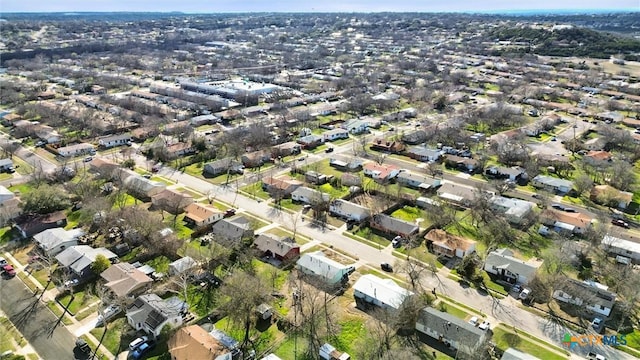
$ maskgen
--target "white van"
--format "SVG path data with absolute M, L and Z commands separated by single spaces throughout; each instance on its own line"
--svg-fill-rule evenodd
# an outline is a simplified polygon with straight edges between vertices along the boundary
M 617 256 L 616 257 L 616 262 L 620 264 L 628 265 L 631 263 L 631 259 L 630 258 L 619 255 Z

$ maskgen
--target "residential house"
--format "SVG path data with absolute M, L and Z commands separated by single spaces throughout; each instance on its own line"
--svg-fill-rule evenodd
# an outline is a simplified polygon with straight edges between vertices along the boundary
M 581 281 L 570 278 L 567 278 L 557 286 L 559 288 L 553 292 L 553 298 L 558 301 L 585 308 L 600 315 L 607 317 L 611 314 L 612 309 L 615 303 L 616 294 L 608 291 L 608 287 L 595 282 Z
M 348 139 L 349 137 L 349 131 L 341 128 L 336 128 L 323 132 L 322 134 L 324 142 L 333 141 L 335 141 L 341 139 Z
M 192 258 L 188 256 L 185 256 L 170 263 L 169 266 L 168 273 L 170 276 L 177 275 L 184 273 L 192 269 L 198 265 L 196 261 Z
M 165 184 L 145 178 L 141 175 L 127 169 L 121 169 L 118 176 L 123 186 L 129 194 L 143 201 L 150 201 L 153 196 L 165 190 L 166 186 Z
M 434 162 L 439 160 L 442 155 L 442 151 L 435 149 L 431 149 L 423 147 L 414 146 L 406 150 L 406 155 L 413 159 L 424 162 Z
M 197 127 L 204 125 L 217 123 L 218 119 L 215 115 L 208 114 L 197 116 L 191 118 L 189 121 L 192 126 Z
M 259 167 L 263 165 L 268 162 L 272 161 L 271 158 L 271 152 L 264 150 L 257 151 L 246 153 L 241 156 L 241 161 L 243 165 L 247 168 L 252 168 Z
M 463 354 L 472 358 L 482 350 L 487 342 L 490 338 L 490 332 L 482 330 L 458 317 L 431 307 L 426 307 L 420 311 L 416 324 L 416 330 L 421 333 L 428 336 L 450 348 L 454 354 L 458 353 Z
M 477 172 L 481 170 L 479 162 L 477 160 L 467 157 L 462 157 L 457 155 L 447 154 L 444 157 L 444 162 L 445 166 L 472 174 Z
M 261 252 L 261 256 L 273 258 L 279 261 L 285 262 L 294 260 L 300 256 L 300 245 L 295 242 L 294 240 L 289 237 L 282 237 L 267 233 L 262 233 L 254 240 L 254 244 L 257 250 Z
M 8 158 L 3 158 L 5 159 L 0 159 L 0 172 L 5 172 L 15 170 L 15 167 L 12 160 Z
M 300 154 L 301 150 L 301 145 L 295 142 L 291 141 L 292 142 L 286 142 L 278 145 L 272 146 L 271 151 L 271 157 L 276 158 L 283 157 L 298 154 Z
M 356 135 L 364 133 L 368 131 L 368 122 L 357 119 L 351 119 L 341 124 L 341 128 L 346 130 L 351 134 Z
M 325 202 L 329 202 L 330 198 L 329 194 L 323 193 L 317 190 L 302 186 L 299 187 L 291 193 L 291 199 L 296 202 L 299 202 L 307 204 L 319 204 Z
M 188 309 L 188 305 L 176 297 L 173 297 L 165 300 L 153 293 L 139 296 L 134 302 L 127 307 L 126 312 L 127 321 L 131 327 L 137 331 L 142 331 L 154 338 L 158 338 L 165 327 L 176 328 L 182 325 L 183 321 L 183 315 Z
M 597 185 L 592 188 L 590 195 L 590 199 L 595 202 L 607 206 L 614 206 L 620 209 L 625 209 L 629 206 L 632 201 L 633 195 L 631 192 L 627 192 L 621 191 L 609 185 Z
M 607 151 L 599 150 L 590 150 L 587 154 L 583 156 L 583 161 L 588 164 L 594 166 L 603 166 L 611 162 L 613 158 L 613 154 Z
M 51 127 L 46 125 L 39 124 L 34 127 L 34 133 L 35 137 L 43 141 L 47 144 L 57 144 L 62 141 L 62 137 L 56 130 Z
M 75 246 L 78 245 L 78 238 L 84 235 L 84 231 L 81 229 L 66 230 L 60 227 L 48 229 L 32 236 L 34 241 L 39 248 L 49 257 L 54 256 L 71 246 Z
M 610 254 L 623 257 L 628 259 L 635 264 L 640 264 L 640 243 L 619 238 L 609 235 L 605 235 L 601 243 L 601 248 Z
M 363 167 L 365 175 L 370 177 L 379 182 L 386 182 L 397 176 L 399 173 L 399 168 L 393 165 L 387 164 L 380 164 L 373 162 L 368 162 Z
M 384 214 L 375 214 L 371 219 L 369 223 L 370 227 L 386 233 L 390 233 L 394 235 L 404 237 L 402 238 L 408 239 L 418 234 L 419 230 L 419 226 L 413 223 L 404 220 L 398 219 L 388 215 Z
M 427 139 L 427 134 L 425 131 L 421 130 L 417 130 L 413 131 L 410 131 L 402 135 L 401 139 L 405 144 L 414 145 L 418 145 L 424 143 Z
M 400 171 L 396 178 L 397 182 L 405 186 L 413 188 L 427 191 L 435 189 L 441 185 L 441 180 L 435 178 L 413 173 L 409 171 Z
M 92 265 L 98 255 L 102 255 L 104 256 L 113 263 L 117 259 L 117 255 L 105 248 L 93 248 L 87 245 L 78 245 L 76 246 L 70 246 L 55 256 L 58 263 L 64 268 L 74 277 L 80 280 L 86 279 L 99 274 L 94 274 L 91 268 Z
M 100 276 L 105 282 L 104 286 L 114 295 L 118 298 L 125 298 L 137 295 L 147 290 L 153 282 L 153 280 L 143 272 L 129 263 L 124 262 L 111 265 L 111 266 L 100 274 Z
M 168 351 L 171 356 L 171 360 L 235 360 L 239 359 L 241 353 L 237 346 L 237 342 L 227 335 L 223 333 L 219 340 L 214 334 L 221 333 L 221 331 L 216 329 L 212 332 L 208 332 L 199 325 L 189 325 L 178 329 L 168 342 Z
M 184 156 L 194 154 L 196 150 L 191 142 L 187 141 L 188 142 L 179 142 L 166 146 L 164 151 L 168 157 L 173 159 Z
M 131 144 L 132 138 L 130 133 L 123 133 L 123 134 L 107 136 L 98 139 L 98 145 L 103 148 L 109 148 L 122 146 L 126 145 Z
M 553 227 L 556 232 L 566 232 L 570 233 L 581 234 L 591 227 L 594 219 L 586 214 L 578 212 L 569 212 L 552 209 L 547 209 L 541 213 L 540 217 L 541 221 L 544 225 Z
M 354 186 L 361 187 L 362 185 L 362 181 L 363 179 L 359 176 L 355 174 L 348 173 L 344 173 L 340 175 L 340 184 L 343 186 L 347 186 L 349 187 Z
M 276 178 L 272 176 L 265 176 L 262 181 L 262 186 L 263 190 L 267 191 L 272 197 L 281 198 L 289 197 L 292 193 L 295 190 L 303 185 L 303 182 L 291 178 L 287 176 L 283 176 L 279 178 Z
M 451 234 L 441 229 L 432 229 L 425 235 L 426 245 L 437 256 L 443 256 L 448 258 L 452 258 L 456 257 L 461 259 L 475 252 L 476 246 L 476 241 L 459 236 Z
M 115 178 L 120 174 L 121 166 L 113 161 L 100 157 L 95 157 L 89 162 L 90 170 L 97 173 L 104 179 L 111 180 Z
M 72 157 L 95 153 L 95 148 L 92 144 L 84 143 L 75 144 L 61 147 L 56 149 L 59 156 L 66 157 Z
M 538 261 L 525 261 L 515 258 L 513 252 L 503 247 L 502 249 L 491 251 L 487 256 L 485 261 L 484 270 L 488 273 L 492 274 L 498 278 L 498 280 L 506 282 L 510 284 L 526 284 L 533 279 L 542 262 Z
M 346 200 L 336 199 L 330 203 L 329 211 L 332 215 L 336 216 L 352 221 L 361 222 L 369 218 L 371 215 L 370 209 L 367 208 Z
M 507 179 L 511 181 L 519 183 L 525 183 L 528 179 L 525 169 L 516 166 L 512 167 L 490 166 L 485 170 L 485 174 L 492 177 L 503 179 Z
M 199 228 L 207 226 L 212 224 L 224 218 L 224 213 L 218 209 L 210 205 L 192 202 L 184 208 L 185 215 L 184 220 L 192 225 Z
M 236 243 L 246 238 L 253 238 L 253 230 L 250 221 L 245 217 L 241 215 L 238 215 L 233 217 L 221 220 L 212 225 L 212 233 L 217 236 L 214 238 L 219 242 L 225 244 L 231 244 Z
M 503 214 L 508 221 L 515 224 L 520 224 L 533 210 L 537 206 L 533 202 L 512 198 L 508 198 L 501 196 L 494 196 L 488 201 L 491 209 L 499 213 Z
M 539 358 L 534 356 L 515 349 L 513 348 L 509 348 L 504 351 L 504 352 L 500 360 L 542 360 Z
M 22 116 L 16 113 L 8 113 L 1 117 L 2 121 L 1 119 L 3 125 L 8 127 L 13 126 L 13 125 L 16 121 L 23 120 Z
M 175 190 L 165 188 L 165 189 L 155 195 L 151 196 L 151 200 L 154 208 L 160 209 L 169 213 L 175 215 L 182 213 L 187 206 L 194 202 L 193 196 L 187 193 Z
M 22 214 L 21 202 L 19 198 L 15 196 L 15 194 L 5 187 L 0 185 L 0 226 L 4 226 L 6 224 L 11 220 L 15 219 Z
M 329 165 L 341 171 L 350 172 L 356 172 L 361 170 L 363 166 L 363 161 L 357 158 L 350 157 L 346 158 L 329 158 Z
M 318 146 L 322 144 L 324 139 L 323 136 L 319 135 L 312 134 L 310 135 L 309 135 L 298 138 L 297 142 L 305 149 L 313 149 Z
M 473 201 L 474 201 L 477 195 L 477 189 L 463 185 L 461 185 L 456 183 L 446 182 L 438 188 L 437 191 L 438 196 L 443 199 L 454 204 L 462 206 L 468 206 Z
M 223 174 L 225 174 L 229 171 L 230 174 L 242 174 L 244 166 L 241 163 L 230 158 L 224 158 L 216 161 L 205 163 L 203 167 L 203 175 L 208 176 L 214 177 Z
M 400 286 L 391 279 L 384 279 L 372 274 L 365 274 L 358 279 L 353 286 L 355 300 L 357 306 L 361 303 L 370 304 L 375 306 L 384 310 L 399 310 L 401 306 L 407 297 L 414 295 L 412 292 Z
M 63 210 L 48 214 L 24 214 L 15 219 L 16 223 L 15 227 L 23 238 L 28 238 L 45 230 L 57 227 L 63 227 L 67 225 L 67 217 Z
M 546 190 L 554 193 L 561 194 L 565 194 L 569 192 L 573 189 L 573 182 L 549 176 L 543 175 L 538 175 L 532 179 L 532 186 Z
M 405 150 L 405 146 L 403 142 L 392 140 L 387 140 L 383 138 L 377 138 L 372 140 L 371 147 L 370 145 L 371 150 L 397 154 Z
M 332 286 L 339 285 L 347 281 L 351 266 L 344 265 L 326 257 L 322 251 L 318 251 L 316 252 L 303 254 L 296 263 L 296 268 L 304 274 L 309 275 L 320 280 L 323 284 Z

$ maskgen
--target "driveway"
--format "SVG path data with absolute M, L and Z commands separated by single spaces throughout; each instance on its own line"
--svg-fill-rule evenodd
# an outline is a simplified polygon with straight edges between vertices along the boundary
M 34 303 L 37 299 L 18 277 L 10 279 L 0 279 L 0 308 L 43 359 L 74 359 L 73 350 L 75 343 L 75 338 L 61 323 L 55 330 L 51 330 L 57 319 L 51 311 L 42 303 Z

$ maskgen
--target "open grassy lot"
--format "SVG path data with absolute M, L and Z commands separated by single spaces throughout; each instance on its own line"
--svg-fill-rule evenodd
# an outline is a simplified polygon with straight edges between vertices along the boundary
M 416 223 L 416 220 L 421 219 L 419 225 L 422 229 L 431 225 L 423 210 L 417 207 L 409 206 L 405 206 L 397 210 L 392 213 L 391 216 L 403 220 L 413 223 Z
M 318 186 L 318 190 L 329 195 L 332 199 L 337 199 L 342 198 L 347 195 L 349 194 L 349 188 L 345 186 L 335 187 L 328 183 Z
M 547 347 L 552 347 L 552 345 L 545 343 L 541 343 L 535 342 L 520 334 L 514 332 L 501 325 L 493 328 L 493 341 L 499 349 L 504 350 L 511 347 L 545 360 L 559 360 L 568 358 L 565 351 L 558 348 L 558 351 L 553 351 Z
M 157 272 L 166 273 L 168 272 L 168 268 L 171 261 L 170 259 L 162 255 L 146 262 L 145 264 L 150 266 L 154 268 Z
M 74 299 L 68 309 L 73 315 L 77 314 L 80 310 L 90 305 L 99 300 L 96 296 L 91 295 L 85 288 L 84 290 L 78 291 L 74 293 Z M 69 302 L 71 298 L 71 294 L 68 294 L 58 299 L 59 303 L 63 306 L 66 306 Z
M 330 166 L 329 159 L 325 159 L 317 162 L 315 162 L 303 167 L 303 170 L 308 171 L 315 171 L 327 175 L 332 175 L 338 178 L 344 173 Z
M 271 199 L 270 198 L 270 194 L 262 189 L 261 182 L 255 182 L 257 183 L 250 184 L 240 188 L 240 191 L 247 193 L 249 196 L 255 198 L 253 199 L 259 198 L 265 200 Z

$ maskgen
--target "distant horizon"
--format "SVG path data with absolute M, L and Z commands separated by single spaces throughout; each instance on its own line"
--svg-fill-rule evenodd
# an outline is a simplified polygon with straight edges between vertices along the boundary
M 449 0 L 445 1 L 425 0 L 396 0 L 391 2 L 386 0 L 325 0 L 319 3 L 300 0 L 279 0 L 275 3 L 262 0 L 217 0 L 209 2 L 186 0 L 178 2 L 171 0 L 155 0 L 152 4 L 147 0 L 101 0 L 90 2 L 83 0 L 34 0 L 30 1 L 18 0 L 2 0 L 0 7 L 0 14 L 27 13 L 116 13 L 120 12 L 135 13 L 172 13 L 195 14 L 240 13 L 379 13 L 383 12 L 398 13 L 447 13 L 512 14 L 567 13 L 585 14 L 598 13 L 640 12 L 640 4 L 638 0 L 609 0 L 605 6 L 602 0 L 538 0 L 535 8 L 531 8 L 531 3 L 506 0 L 483 0 L 472 2 L 465 0 Z

